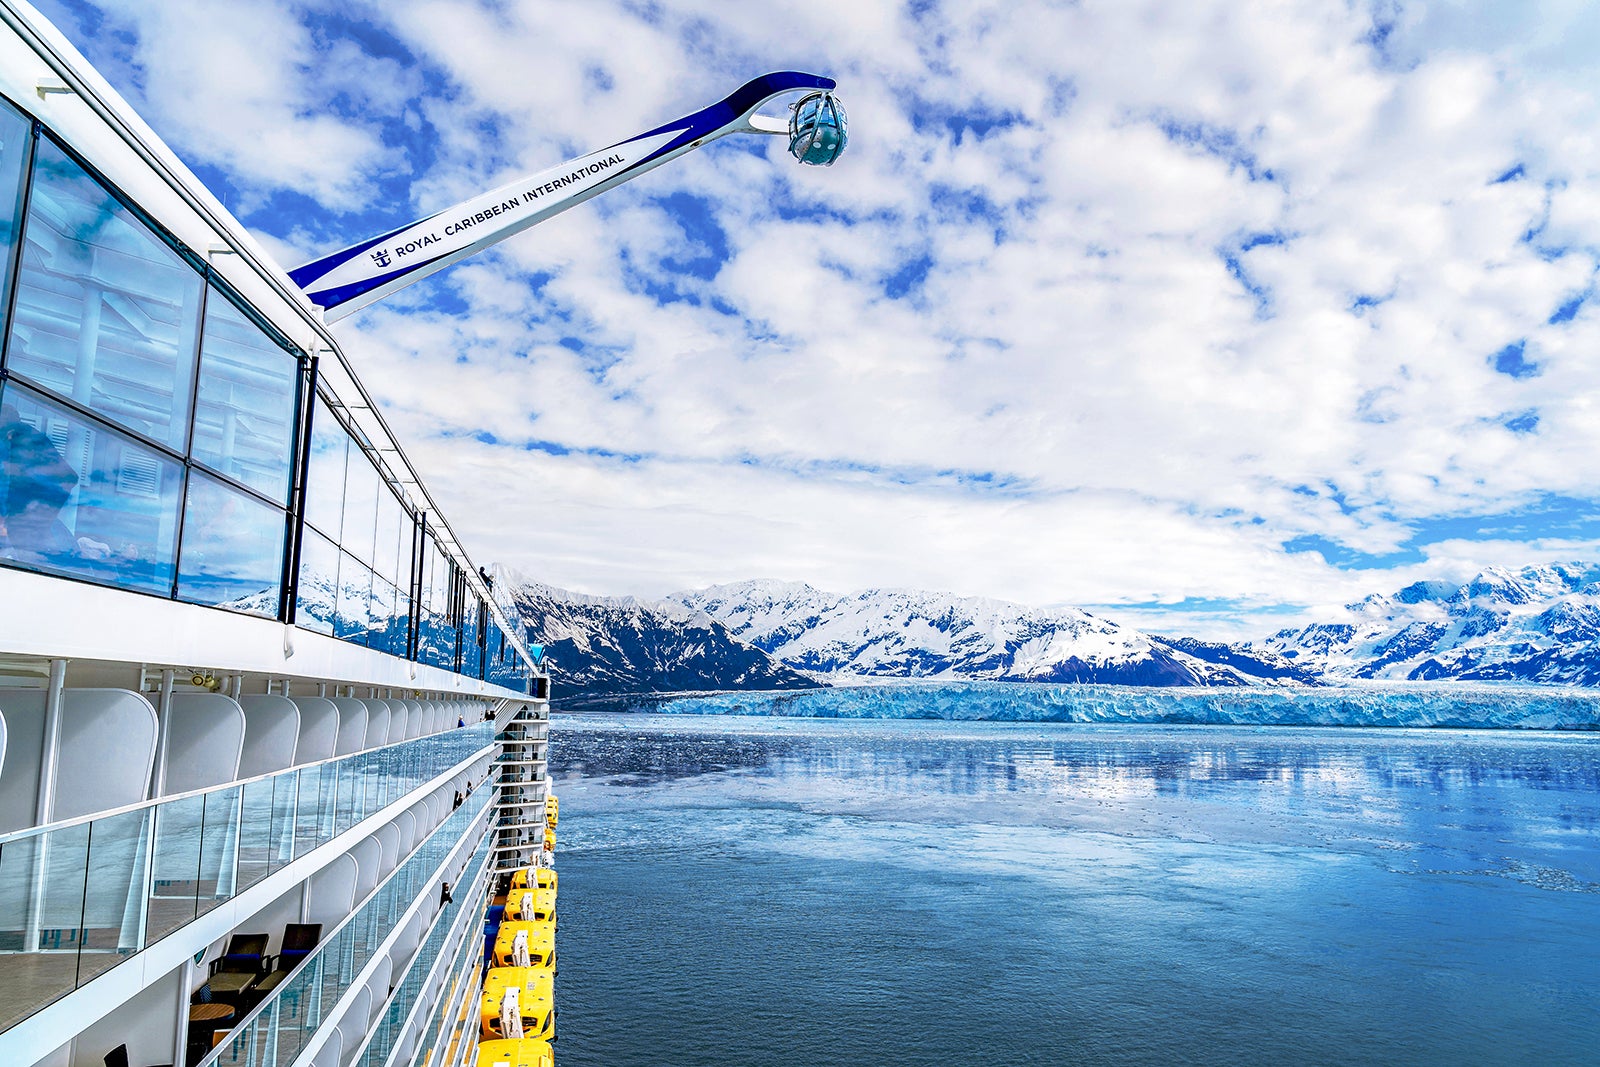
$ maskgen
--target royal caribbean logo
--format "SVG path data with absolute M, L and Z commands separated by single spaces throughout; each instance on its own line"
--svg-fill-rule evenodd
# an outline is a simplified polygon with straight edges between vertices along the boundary
M 385 250 L 379 250 L 371 254 L 371 257 L 377 267 L 386 267 L 390 265 L 391 259 L 389 253 Z

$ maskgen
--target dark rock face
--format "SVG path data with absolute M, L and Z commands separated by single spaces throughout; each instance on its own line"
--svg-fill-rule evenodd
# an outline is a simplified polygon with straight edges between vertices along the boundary
M 583 597 L 544 586 L 526 586 L 517 592 L 517 603 L 525 621 L 530 641 L 544 645 L 557 701 L 622 694 L 738 690 L 778 690 L 816 688 L 822 684 L 774 661 L 763 652 L 733 638 L 722 625 L 704 616 L 667 605 L 650 605 L 627 598 Z
M 1193 638 L 1164 636 L 1157 640 L 1176 650 L 1203 661 L 1233 668 L 1251 677 L 1314 684 L 1320 680 L 1316 672 L 1296 662 L 1294 658 L 1269 652 L 1255 652 L 1247 645 L 1208 642 Z

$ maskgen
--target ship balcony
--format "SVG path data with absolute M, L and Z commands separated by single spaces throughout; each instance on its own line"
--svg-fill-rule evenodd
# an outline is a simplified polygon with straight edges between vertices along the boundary
M 359 1047 L 343 1050 L 340 1061 L 382 1065 L 420 1039 L 412 1017 L 432 1008 L 428 998 L 439 993 L 431 978 L 458 958 L 462 942 L 478 943 L 475 937 L 485 906 L 491 845 L 480 830 L 490 805 L 485 800 L 456 809 L 431 836 L 318 945 L 289 977 L 253 1008 L 198 1066 L 303 1062 L 319 1062 L 332 1034 L 347 1028 L 326 1025 L 347 1016 L 358 1021 L 349 1031 L 361 1035 Z M 444 880 L 459 888 L 449 903 L 442 904 L 434 888 Z
M 427 786 L 446 772 L 486 760 L 495 747 L 492 724 L 484 723 L 96 814 L 0 836 L 0 1031 L 4 1031 L 317 850 Z

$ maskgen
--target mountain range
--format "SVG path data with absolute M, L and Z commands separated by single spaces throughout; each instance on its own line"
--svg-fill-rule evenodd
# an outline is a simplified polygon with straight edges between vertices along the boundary
M 735 689 L 768 690 L 816 688 L 823 684 L 770 658 L 764 652 L 734 638 L 724 626 L 701 613 L 670 603 L 650 603 L 630 597 L 594 597 L 538 584 L 521 584 L 513 594 L 531 642 L 544 645 L 544 655 L 557 691 L 567 698 L 664 692 L 686 692 Z
M 1600 566 L 1575 563 L 1485 571 L 1467 583 L 1421 582 L 1347 606 L 1342 616 L 1252 641 L 1227 643 L 1151 635 L 1075 608 L 1046 609 L 936 592 L 899 589 L 830 593 L 802 583 L 756 580 L 676 593 L 657 601 L 584 596 L 541 585 L 524 585 L 517 595 L 532 640 L 545 646 L 561 691 L 579 696 L 742 689 L 794 689 L 886 679 L 950 679 L 1217 687 L 1341 684 L 1372 680 L 1495 680 L 1583 686 L 1600 685 Z

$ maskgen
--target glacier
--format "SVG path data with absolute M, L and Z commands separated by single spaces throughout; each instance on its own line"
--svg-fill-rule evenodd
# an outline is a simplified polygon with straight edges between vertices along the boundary
M 613 709 L 668 714 L 871 719 L 1133 724 L 1192 724 L 1197 725 L 1600 730 L 1600 692 L 1548 687 L 1454 683 L 1406 683 L 1296 689 L 1236 688 L 1163 688 L 1113 685 L 948 681 L 875 684 L 788 692 L 734 692 L 618 698 Z

